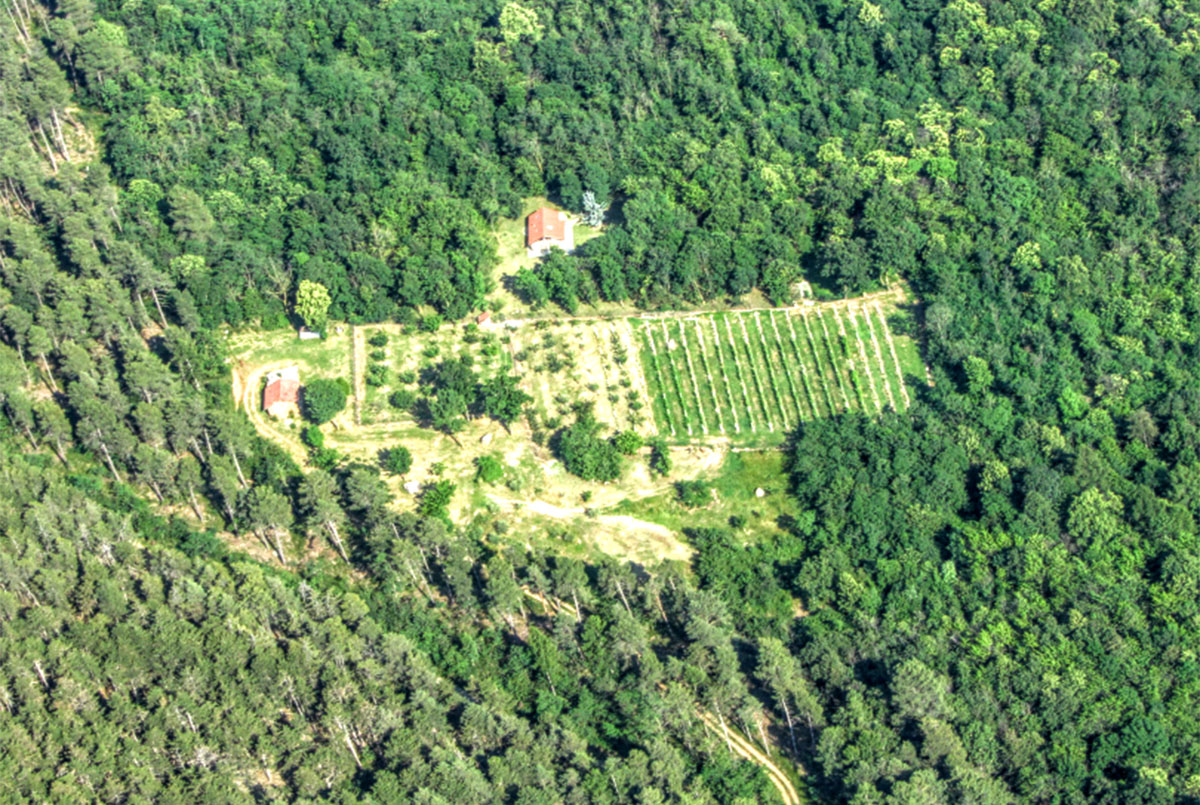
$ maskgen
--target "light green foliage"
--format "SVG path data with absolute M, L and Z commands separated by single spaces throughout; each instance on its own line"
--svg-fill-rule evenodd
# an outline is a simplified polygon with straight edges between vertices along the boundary
M 504 464 L 496 455 L 482 455 L 475 458 L 476 474 L 476 480 L 483 483 L 490 484 L 496 484 L 503 478 L 504 472 Z
M 319 330 L 324 327 L 327 320 L 327 313 L 331 303 L 331 299 L 327 289 L 322 284 L 306 280 L 300 280 L 296 295 L 295 311 L 310 329 Z
M 500 13 L 499 22 L 502 35 L 507 43 L 512 44 L 524 39 L 534 43 L 541 39 L 544 28 L 543 24 L 539 22 L 537 11 L 515 2 L 507 2 Z

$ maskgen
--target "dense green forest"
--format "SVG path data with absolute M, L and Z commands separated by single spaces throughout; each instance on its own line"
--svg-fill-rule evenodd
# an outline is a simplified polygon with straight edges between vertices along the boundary
M 15 801 L 748 802 L 776 797 L 762 770 L 738 760 L 699 720 L 702 710 L 754 737 L 763 711 L 782 754 L 799 764 L 812 800 L 855 803 L 1200 802 L 1200 564 L 1196 519 L 1200 512 L 1200 174 L 1200 7 L 1197 3 L 1029 2 L 596 2 L 120 2 L 5 0 L 0 22 L 0 479 L 0 735 L 4 798 Z M 394 512 L 375 467 L 301 468 L 231 408 L 224 330 L 285 325 L 302 279 L 328 287 L 332 320 L 408 320 L 432 308 L 452 321 L 484 306 L 496 253 L 489 225 L 538 194 L 581 212 L 587 192 L 608 209 L 605 234 L 533 271 L 566 304 L 619 301 L 657 310 L 760 291 L 781 304 L 801 277 L 830 297 L 904 278 L 921 301 L 902 325 L 922 340 L 933 377 L 906 413 L 805 422 L 788 443 L 789 490 L 802 510 L 777 538 L 745 544 L 736 527 L 690 531 L 691 567 L 569 561 L 473 523 L 445 523 L 432 496 L 419 514 Z M 218 534 L 262 541 L 282 562 L 256 562 Z M 557 437 L 572 455 L 595 440 L 586 425 Z M 327 543 L 339 560 L 300 561 L 310 543 Z

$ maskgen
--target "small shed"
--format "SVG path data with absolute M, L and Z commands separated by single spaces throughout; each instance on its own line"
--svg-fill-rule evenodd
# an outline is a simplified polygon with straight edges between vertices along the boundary
M 491 313 L 488 311 L 484 311 L 477 316 L 475 320 L 476 324 L 481 325 L 487 323 L 491 317 Z
M 292 414 L 298 413 L 299 381 L 298 367 L 292 366 L 269 373 L 263 395 L 263 410 L 274 417 L 283 419 Z
M 320 332 L 310 330 L 304 327 L 301 327 L 298 334 L 299 340 L 309 340 L 320 339 Z

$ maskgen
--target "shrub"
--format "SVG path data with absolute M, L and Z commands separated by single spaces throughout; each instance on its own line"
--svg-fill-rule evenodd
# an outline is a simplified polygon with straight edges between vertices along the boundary
M 412 454 L 405 446 L 396 446 L 380 452 L 380 462 L 383 469 L 392 474 L 399 475 L 404 475 L 411 469 L 412 461 Z
M 389 402 L 394 408 L 404 411 L 411 411 L 416 400 L 416 396 L 413 392 L 406 390 L 398 390 L 389 395 Z
M 314 467 L 325 470 L 331 470 L 338 464 L 342 457 L 338 451 L 332 448 L 321 447 L 313 449 L 310 453 L 309 460 Z
M 553 449 L 568 471 L 585 480 L 611 481 L 619 477 L 622 467 L 621 455 L 610 441 L 601 439 L 596 435 L 602 426 L 588 413 L 579 417 L 575 423 L 564 429 L 555 437 Z
M 651 471 L 659 475 L 665 476 L 669 474 L 672 468 L 672 464 L 666 443 L 661 438 L 656 438 L 649 442 L 651 449 L 648 465 Z
M 304 428 L 301 434 L 301 438 L 304 444 L 311 448 L 320 448 L 324 446 L 324 434 L 317 425 L 309 425 Z
M 309 421 L 319 425 L 329 421 L 345 408 L 349 386 L 343 378 L 336 379 L 315 379 L 304 386 L 301 398 L 303 413 Z
M 613 444 L 619 452 L 625 455 L 631 455 L 635 453 L 643 446 L 644 442 L 643 438 L 637 432 L 630 430 L 618 432 L 613 438 Z
M 502 479 L 504 472 L 504 465 L 498 458 L 492 455 L 479 456 L 475 459 L 476 473 L 476 480 L 489 484 L 494 484 Z
M 367 367 L 365 379 L 366 384 L 373 387 L 377 387 L 385 385 L 387 381 L 387 367 L 382 364 L 372 364 Z
M 382 350 L 372 350 L 367 356 L 373 361 L 381 362 L 386 360 L 386 352 Z
M 397 373 L 397 378 L 400 383 L 409 384 L 416 382 L 417 378 L 416 373 L 410 369 Z
M 380 331 L 372 335 L 368 340 L 368 344 L 375 347 L 384 347 L 388 342 L 388 337 L 385 333 Z
M 435 517 L 443 520 L 447 519 L 447 512 L 446 508 L 453 496 L 456 486 L 450 481 L 442 480 L 425 489 L 418 504 L 417 510 L 419 514 L 428 517 Z
M 677 494 L 681 503 L 690 508 L 694 508 L 706 505 L 711 501 L 711 487 L 705 482 L 697 480 L 695 481 L 680 481 L 675 484 Z
M 418 328 L 423 332 L 432 333 L 440 329 L 443 323 L 443 319 L 440 315 L 435 313 L 421 318 L 418 324 Z

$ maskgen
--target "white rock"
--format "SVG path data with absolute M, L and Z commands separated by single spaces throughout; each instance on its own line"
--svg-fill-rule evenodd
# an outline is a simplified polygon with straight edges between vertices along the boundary
M 403 487 L 407 492 L 415 496 L 421 491 L 421 485 L 418 481 L 414 480 L 405 483 Z
M 493 434 L 489 432 L 485 434 L 480 438 L 480 442 L 484 445 L 490 444 L 493 438 Z
M 762 498 L 766 496 L 766 492 L 763 488 L 759 487 L 760 488 L 756 488 L 755 493 L 756 498 Z

